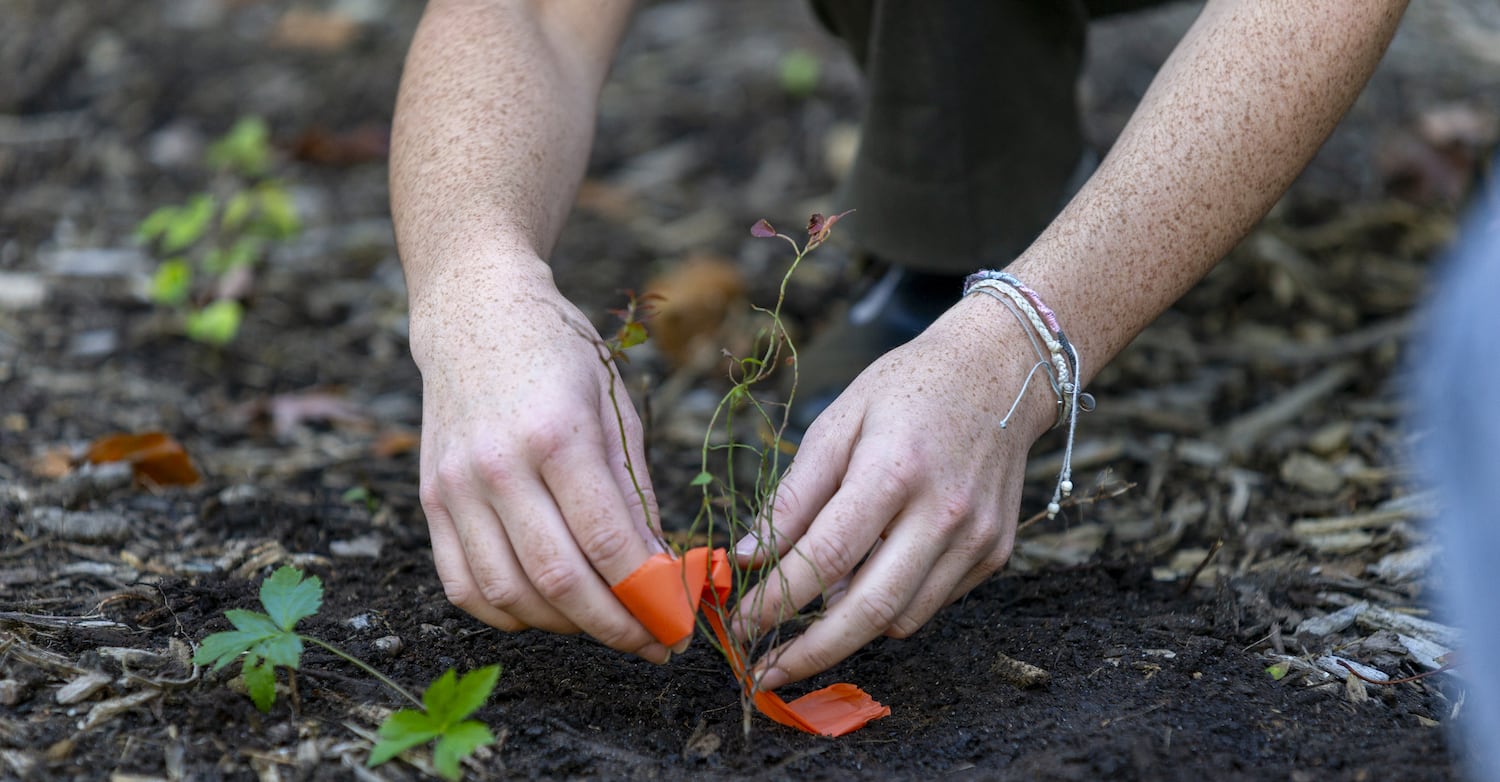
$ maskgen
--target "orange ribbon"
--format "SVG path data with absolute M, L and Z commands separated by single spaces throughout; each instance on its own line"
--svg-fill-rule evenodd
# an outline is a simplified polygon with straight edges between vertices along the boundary
M 699 606 L 726 654 L 735 675 L 748 692 L 754 690 L 740 646 L 727 635 L 720 616 L 732 587 L 732 575 L 725 550 L 702 547 L 689 550 L 680 560 L 660 552 L 612 588 L 617 597 L 659 642 L 671 648 L 692 634 Z M 840 683 L 809 693 L 789 703 L 771 691 L 753 691 L 753 702 L 762 713 L 778 723 L 814 734 L 836 737 L 855 731 L 870 721 L 889 715 L 891 711 L 853 684 Z

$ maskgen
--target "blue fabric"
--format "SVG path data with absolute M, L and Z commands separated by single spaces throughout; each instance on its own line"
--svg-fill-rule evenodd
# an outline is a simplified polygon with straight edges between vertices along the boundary
M 1438 287 L 1426 308 L 1424 331 L 1413 350 L 1414 421 L 1419 439 L 1419 457 L 1426 481 L 1439 492 L 1438 533 L 1444 552 L 1437 569 L 1441 604 L 1447 619 L 1465 630 L 1457 671 L 1471 689 L 1458 723 L 1467 733 L 1464 743 L 1477 758 L 1477 779 L 1500 782 L 1500 621 L 1500 446 L 1500 192 L 1493 189 L 1468 218 L 1458 244 L 1444 263 Z

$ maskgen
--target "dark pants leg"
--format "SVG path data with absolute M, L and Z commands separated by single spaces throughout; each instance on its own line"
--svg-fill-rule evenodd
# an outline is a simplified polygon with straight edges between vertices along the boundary
M 841 229 L 860 249 L 886 261 L 919 271 L 952 274 L 968 273 L 981 265 L 1003 265 L 1027 246 L 1055 215 L 1085 152 L 1075 96 L 1089 15 L 1153 4 L 1148 0 L 811 0 L 816 13 L 829 29 L 844 39 L 867 76 L 868 92 L 860 150 L 835 206 L 859 210 Z

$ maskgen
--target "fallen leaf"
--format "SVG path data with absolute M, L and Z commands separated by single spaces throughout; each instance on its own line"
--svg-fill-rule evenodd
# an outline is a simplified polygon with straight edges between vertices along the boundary
M 737 265 L 728 258 L 696 254 L 649 283 L 646 294 L 657 296 L 654 313 L 647 325 L 656 348 L 676 367 L 686 366 L 705 345 L 717 348 L 729 342 L 722 332 L 731 315 L 744 299 L 748 286 Z
M 358 427 L 369 426 L 370 420 L 359 404 L 347 398 L 342 390 L 330 388 L 313 388 L 302 391 L 278 394 L 241 405 L 237 411 L 246 427 L 269 419 L 272 435 L 279 440 L 289 439 L 299 429 L 310 423 L 331 422 L 352 425 Z
M 420 441 L 419 433 L 404 429 L 397 429 L 384 432 L 379 436 L 371 447 L 372 454 L 380 458 L 391 458 L 411 452 L 418 448 Z
M 359 31 L 360 24 L 351 17 L 335 11 L 325 12 L 293 8 L 281 16 L 271 34 L 270 44 L 277 47 L 328 52 L 342 50 L 352 43 Z
M 291 155 L 298 160 L 328 166 L 348 166 L 385 160 L 388 156 L 390 143 L 390 131 L 387 125 L 365 124 L 343 131 L 335 131 L 319 126 L 310 127 L 297 136 L 290 145 Z
M 126 462 L 131 464 L 136 480 L 160 486 L 189 485 L 199 482 L 200 476 L 181 444 L 167 434 L 160 432 L 150 432 L 141 434 L 114 434 L 98 439 L 91 444 L 85 456 L 90 463 Z

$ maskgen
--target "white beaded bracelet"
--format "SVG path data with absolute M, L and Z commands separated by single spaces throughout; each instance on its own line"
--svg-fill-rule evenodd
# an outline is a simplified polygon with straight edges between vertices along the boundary
M 1044 371 L 1058 399 L 1058 414 L 1054 429 L 1066 420 L 1068 426 L 1061 471 L 1053 496 L 1047 507 L 1047 516 L 1052 519 L 1061 509 L 1061 500 L 1072 493 L 1071 465 L 1078 413 L 1093 411 L 1096 402 L 1093 396 L 1081 391 L 1081 374 L 1077 352 L 1063 332 L 1054 313 L 1035 291 L 1008 273 L 983 269 L 965 279 L 964 296 L 977 292 L 985 294 L 1004 304 L 1025 328 L 1040 361 L 1033 367 L 1011 407 L 999 425 L 1005 429 L 1038 370 Z

